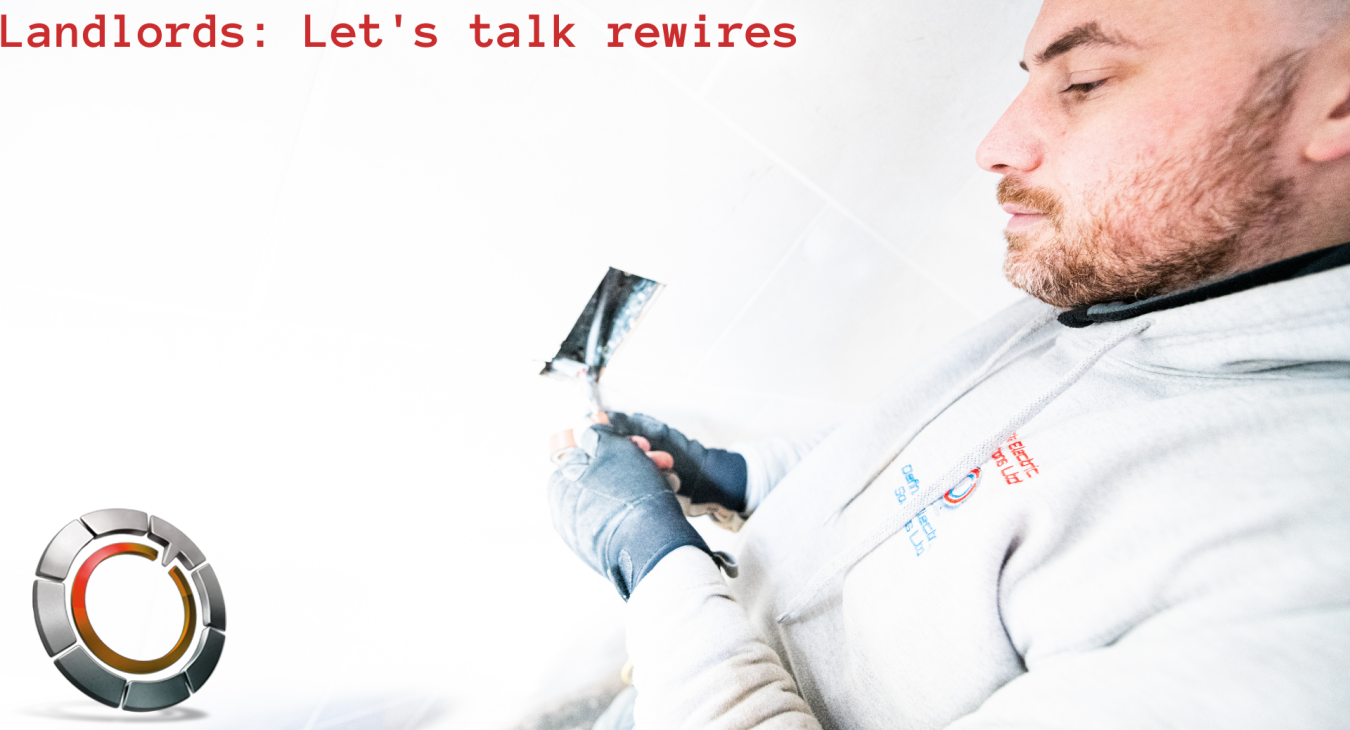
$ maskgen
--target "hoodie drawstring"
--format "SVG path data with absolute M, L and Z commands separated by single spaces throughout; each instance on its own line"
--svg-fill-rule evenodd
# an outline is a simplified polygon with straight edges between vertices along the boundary
M 785 611 L 777 617 L 777 623 L 784 624 L 794 621 L 834 581 L 902 529 L 917 513 L 954 486 L 972 470 L 989 459 L 992 452 L 1009 437 L 1077 381 L 1108 352 L 1125 340 L 1143 332 L 1152 323 L 1143 321 L 1111 337 L 1086 356 L 1050 388 L 1018 412 L 1002 427 L 973 447 L 940 479 L 931 482 L 870 534 L 825 564 L 789 603 Z M 1009 342 L 1016 342 L 1031 331 L 1025 327 Z M 991 358 L 980 371 L 991 367 L 996 358 Z M 1006 345 L 995 355 L 1000 356 L 1011 347 Z M 948 405 L 943 405 L 936 413 L 941 413 Z

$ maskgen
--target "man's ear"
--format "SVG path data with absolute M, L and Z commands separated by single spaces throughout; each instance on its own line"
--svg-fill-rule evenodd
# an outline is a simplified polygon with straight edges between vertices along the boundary
M 1305 156 L 1310 160 L 1316 162 L 1329 162 L 1350 154 L 1350 88 L 1347 88 L 1344 100 L 1319 122 L 1305 150 Z
M 1317 92 L 1319 109 L 1319 116 L 1304 152 L 1307 159 L 1316 162 L 1328 162 L 1350 155 L 1350 40 L 1345 37 L 1350 34 L 1341 32 L 1342 38 L 1331 46 L 1333 72 L 1321 78 Z

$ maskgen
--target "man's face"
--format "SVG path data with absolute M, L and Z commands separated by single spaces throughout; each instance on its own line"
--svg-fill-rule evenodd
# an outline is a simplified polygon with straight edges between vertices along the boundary
M 1184 288 L 1243 268 L 1245 259 L 1277 237 L 1296 207 L 1292 181 L 1280 160 L 1289 157 L 1280 133 L 1298 76 L 1300 57 L 1290 54 L 1289 23 L 1274 3 L 1256 0 L 1047 0 L 1028 40 L 1024 57 L 1029 83 L 981 145 L 978 154 L 981 167 L 1004 175 L 998 198 L 1012 217 L 1005 233 L 1009 246 L 1004 270 L 1011 282 L 1050 304 L 1065 307 L 1148 296 Z

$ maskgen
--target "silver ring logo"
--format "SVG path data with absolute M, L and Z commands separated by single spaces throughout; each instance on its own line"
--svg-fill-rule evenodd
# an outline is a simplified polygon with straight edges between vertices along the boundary
M 39 636 L 59 671 L 82 692 L 105 705 L 131 711 L 152 711 L 174 706 L 201 689 L 214 670 L 223 650 L 226 615 L 222 591 L 214 570 L 201 551 L 185 534 L 163 519 L 135 510 L 109 509 L 89 513 L 65 526 L 52 540 L 42 555 L 33 588 L 33 608 Z M 160 558 L 176 586 L 183 603 L 184 621 L 179 640 L 169 652 L 154 660 L 136 660 L 120 655 L 100 639 L 89 620 L 85 597 L 88 580 L 100 563 L 117 555 L 133 555 L 152 560 Z M 68 580 L 76 559 L 96 540 L 101 545 L 81 562 L 72 580 Z M 180 671 L 166 678 L 143 680 L 136 678 L 163 672 L 178 665 Z M 196 649 L 189 661 L 182 661 L 196 638 Z M 104 538 L 126 535 L 126 541 L 116 542 Z

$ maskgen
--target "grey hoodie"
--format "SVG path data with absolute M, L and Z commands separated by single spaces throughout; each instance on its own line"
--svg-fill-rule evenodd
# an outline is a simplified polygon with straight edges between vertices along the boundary
M 775 443 L 745 450 L 754 497 L 768 492 L 742 532 L 740 577 L 727 584 L 704 554 L 688 547 L 670 554 L 644 579 L 627 607 L 638 728 L 933 728 L 1350 727 L 1350 266 L 1077 330 L 1055 322 L 1056 311 L 1031 299 L 1014 306 L 903 376 L 868 412 L 840 426 L 794 464 L 801 450 Z

